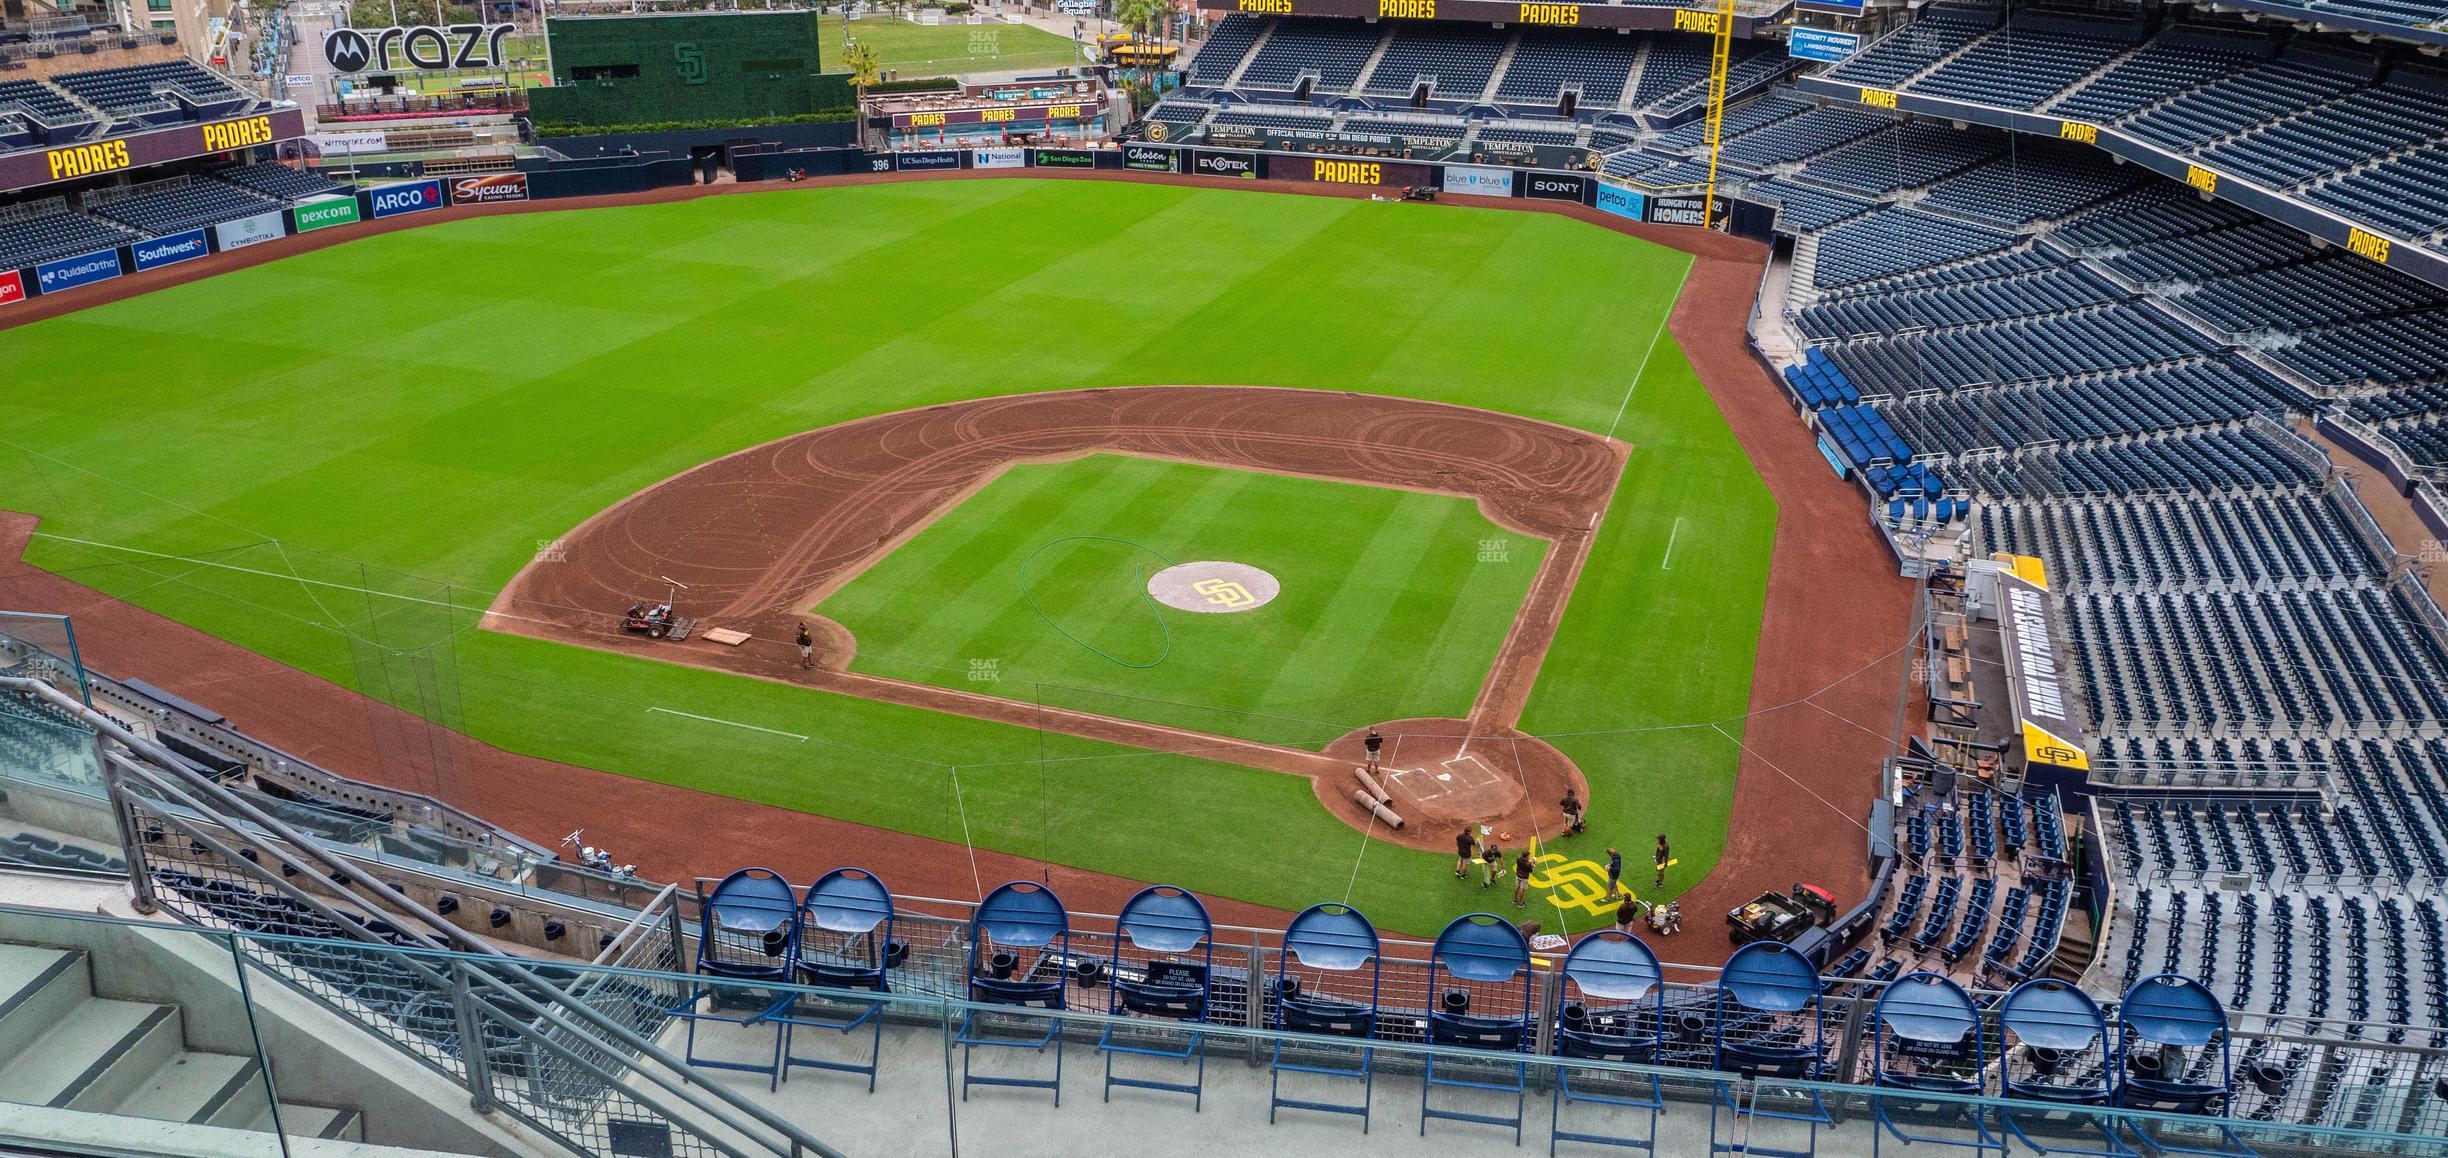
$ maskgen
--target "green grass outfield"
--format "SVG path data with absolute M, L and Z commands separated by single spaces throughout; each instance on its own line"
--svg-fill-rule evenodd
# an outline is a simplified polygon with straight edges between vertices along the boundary
M 1484 897 L 1452 883 L 1436 855 L 1371 844 L 1321 811 L 1298 779 L 1051 736 L 548 643 L 461 629 L 548 540 L 643 486 L 739 448 L 866 415 L 974 397 L 1096 385 L 1253 384 L 1372 391 L 1505 410 L 1627 438 L 1635 447 L 1524 720 L 1580 762 L 1594 784 L 1594 836 L 1633 848 L 1669 831 L 1690 881 L 1718 857 L 1747 699 L 1775 511 L 1746 457 L 1662 326 L 1689 263 L 1685 256 L 1550 214 L 1120 183 L 1010 179 L 779 190 L 649 206 L 493 216 L 375 236 L 0 333 L 12 404 L 0 442 L 0 505 L 45 517 L 30 560 L 290 664 L 454 720 L 480 739 L 539 756 L 914 832 L 1197 889 L 1288 909 L 1344 895 L 1387 926 L 1425 933 Z M 668 710 L 721 718 L 791 736 L 690 720 Z
M 817 608 L 857 636 L 854 671 L 1274 743 L 1321 746 L 1359 722 L 1467 713 L 1544 554 L 1545 542 L 1497 527 L 1469 499 L 1114 455 L 1098 455 L 1067 463 L 1016 465 L 826 600 Z M 1145 590 L 1145 575 L 1192 560 L 1226 560 L 1261 567 L 1282 583 L 1280 596 L 1262 607 L 1231 613 L 1160 612 Z M 1505 544 L 1482 562 L 1480 546 L 1489 540 Z
M 1032 25 L 995 22 L 976 25 L 949 23 L 930 27 L 886 16 L 848 21 L 847 36 L 876 47 L 882 68 L 898 70 L 904 79 L 922 76 L 1014 71 L 1083 65 L 1087 63 L 1077 43 Z M 820 35 L 825 72 L 844 72 L 845 24 L 836 16 L 824 20 Z

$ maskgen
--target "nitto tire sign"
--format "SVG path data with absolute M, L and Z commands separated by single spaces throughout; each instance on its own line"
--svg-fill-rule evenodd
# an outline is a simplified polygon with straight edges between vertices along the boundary
M 956 150 L 939 151 L 902 152 L 893 154 L 894 166 L 897 171 L 917 171 L 954 170 L 962 168 L 963 154 Z
M 1124 169 L 1146 172 L 1175 173 L 1179 171 L 1178 152 L 1173 149 L 1132 144 L 1124 149 L 1123 164 Z
M 1254 154 L 1221 153 L 1194 151 L 1192 155 L 1192 171 L 1201 175 L 1255 179 L 1256 175 L 1256 159 Z
M 35 267 L 40 292 L 47 294 L 119 277 L 124 272 L 117 249 L 112 249 L 40 264 Z
M 1511 170 L 1471 166 L 1447 165 L 1442 172 L 1442 188 L 1445 193 L 1501 197 L 1512 197 L 1515 185 L 1515 173 Z
M 0 307 L 25 300 L 26 294 L 22 274 L 16 270 L 0 271 Z
M 368 195 L 372 218 L 378 219 L 440 208 L 444 203 L 442 186 L 438 180 L 426 180 L 378 187 L 370 190 Z
M 471 24 L 399 26 L 371 29 L 340 28 L 329 31 L 322 42 L 323 56 L 336 72 L 347 74 L 403 68 L 422 71 L 502 68 L 508 63 L 503 43 L 515 28 L 509 23 L 487 25 Z
M 280 212 L 276 210 L 216 225 L 213 229 L 218 249 L 224 253 L 282 238 L 286 233 Z
M 1583 202 L 1587 200 L 1588 178 L 1537 173 L 1527 174 L 1523 187 L 1525 195 L 1531 198 Z
M 183 262 L 204 256 L 209 252 L 205 232 L 202 227 L 174 235 L 134 243 L 130 248 L 135 271 L 143 271 Z

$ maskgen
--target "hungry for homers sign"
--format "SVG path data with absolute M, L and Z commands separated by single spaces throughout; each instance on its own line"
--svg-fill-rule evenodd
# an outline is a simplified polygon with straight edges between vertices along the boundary
M 2051 765 L 2074 772 L 2086 772 L 2090 769 L 2081 726 L 2075 719 L 2066 674 L 2059 662 L 2057 618 L 2050 600 L 2045 567 L 2039 559 L 2026 556 L 2004 556 L 2008 569 L 1998 572 L 1999 620 L 2011 706 L 2017 715 L 2026 766 Z

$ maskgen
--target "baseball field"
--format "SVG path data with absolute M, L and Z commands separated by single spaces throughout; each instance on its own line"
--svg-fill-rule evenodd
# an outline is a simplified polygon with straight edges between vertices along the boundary
M 1764 595 L 1776 505 L 1663 325 L 1690 259 L 1592 225 L 1541 214 L 1106 182 L 978 180 L 762 192 L 620 208 L 494 215 L 374 236 L 1 332 L 0 357 L 22 390 L 0 441 L 0 507 L 42 517 L 28 562 L 516 752 L 1286 909 L 1346 897 L 1385 926 L 1423 933 L 1490 898 L 1446 875 L 1450 858 L 1365 835 L 1321 806 L 1310 782 L 1212 745 L 1124 743 L 1043 715 L 1055 709 L 1307 754 L 1371 723 L 1482 710 L 1541 589 L 1570 594 L 1530 663 L 1516 722 L 1577 765 L 1595 806 L 1585 851 L 1671 833 L 1679 861 L 1666 893 L 1697 883 L 1723 850 Z M 1390 461 L 1337 469 L 1259 455 L 1085 445 L 1019 461 L 876 536 L 836 581 L 778 595 L 775 609 L 838 626 L 827 664 L 907 697 L 798 681 L 768 624 L 731 661 L 617 632 L 523 632 L 504 591 L 592 565 L 607 526 L 652 530 L 640 553 L 688 583 L 806 532 L 779 478 L 698 496 L 699 523 L 619 524 L 618 514 L 705 472 L 851 424 L 1107 387 L 1283 387 L 1412 405 L 1334 432 Z M 1485 427 L 1489 460 L 1550 427 L 1557 445 L 1612 448 L 1585 530 L 1535 535 L 1495 482 L 1466 485 L 1472 428 L 1404 448 L 1403 424 L 1448 415 L 1515 415 Z M 1196 558 L 1257 563 L 1284 584 L 1274 603 L 1239 615 L 1187 615 L 1142 597 L 1149 569 Z M 659 566 L 598 584 L 629 599 L 664 598 Z M 722 622 L 726 608 L 681 591 L 679 611 Z M 621 606 L 556 607 L 600 621 Z M 1221 407 L 1265 392 L 1202 395 Z M 1026 712 L 970 710 L 972 696 Z

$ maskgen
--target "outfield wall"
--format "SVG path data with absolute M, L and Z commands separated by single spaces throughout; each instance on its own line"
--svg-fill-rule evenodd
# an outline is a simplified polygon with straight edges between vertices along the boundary
M 1697 227 L 1705 210 L 1721 230 L 1763 241 L 1774 210 L 1721 196 L 1705 207 L 1696 190 L 1643 189 L 1587 173 L 1142 144 L 1108 148 L 990 148 L 872 152 L 851 148 L 776 148 L 787 143 L 734 136 L 728 148 L 737 180 L 753 182 L 836 176 L 1040 169 L 1085 172 L 1169 174 L 1372 189 L 1391 199 L 1414 187 L 1476 197 L 1567 202 L 1646 224 Z M 298 234 L 406 217 L 449 207 L 585 197 L 632 195 L 694 183 L 698 171 L 688 156 L 625 152 L 617 155 L 564 159 L 517 171 L 460 177 L 404 179 L 164 237 L 0 272 L 0 312 L 7 306 Z M 606 137 L 604 148 L 634 149 L 637 137 Z

